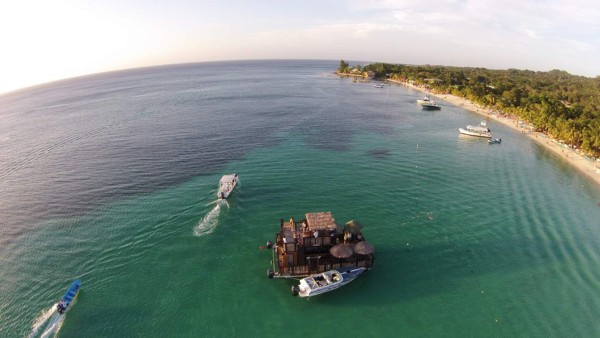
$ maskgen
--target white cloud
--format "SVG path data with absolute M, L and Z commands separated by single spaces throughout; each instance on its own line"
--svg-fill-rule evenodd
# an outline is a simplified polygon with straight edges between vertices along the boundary
M 581 0 L 506 0 L 501 2 L 489 0 L 424 1 L 404 0 L 358 1 L 310 0 L 285 6 L 272 0 L 253 2 L 194 2 L 175 0 L 168 3 L 123 2 L 116 0 L 58 0 L 50 2 L 23 0 L 8 3 L 0 14 L 0 38 L 3 43 L 3 61 L 0 65 L 0 92 L 39 82 L 100 71 L 157 64 L 228 59 L 261 58 L 337 58 L 419 64 L 428 63 L 496 68 L 563 69 L 574 73 L 592 76 L 600 74 L 600 24 L 600 3 Z

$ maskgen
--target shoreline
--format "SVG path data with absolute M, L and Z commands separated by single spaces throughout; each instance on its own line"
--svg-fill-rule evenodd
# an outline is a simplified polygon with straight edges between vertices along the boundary
M 533 131 L 531 127 L 520 121 L 501 111 L 483 108 L 475 104 L 464 98 L 449 94 L 437 94 L 418 86 L 398 80 L 387 79 L 384 81 L 393 83 L 400 84 L 424 93 L 432 97 L 447 101 L 456 106 L 472 112 L 480 114 L 487 118 L 501 123 L 525 134 L 531 139 L 541 146 L 551 151 L 556 154 L 566 162 L 573 167 L 600 186 L 600 162 L 591 160 L 584 157 L 575 150 L 542 133 Z

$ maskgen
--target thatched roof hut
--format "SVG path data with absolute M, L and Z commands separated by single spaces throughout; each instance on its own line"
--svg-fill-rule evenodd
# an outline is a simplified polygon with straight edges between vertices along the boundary
M 331 255 L 338 258 L 347 258 L 353 255 L 353 251 L 350 245 L 344 243 L 340 243 L 331 248 L 330 251 Z
M 365 255 L 374 253 L 374 249 L 373 245 L 365 241 L 361 241 L 357 243 L 356 243 L 353 249 L 355 253 Z
M 319 230 L 334 230 L 338 227 L 331 213 L 332 212 L 318 212 L 314 213 L 306 213 L 306 219 L 309 229 L 314 231 Z

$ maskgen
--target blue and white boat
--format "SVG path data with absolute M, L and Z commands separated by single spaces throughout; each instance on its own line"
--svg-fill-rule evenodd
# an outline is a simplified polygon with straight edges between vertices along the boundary
M 62 298 L 57 305 L 57 310 L 60 314 L 64 314 L 70 307 L 70 306 L 75 300 L 79 293 L 81 283 L 79 279 L 77 279 L 70 285 L 65 294 Z
M 342 286 L 347 284 L 356 278 L 361 274 L 366 271 L 366 268 L 362 267 L 358 268 L 349 268 L 337 270 L 331 270 L 306 277 L 300 280 L 300 284 L 292 287 L 292 294 L 302 297 L 309 297 L 332 291 Z

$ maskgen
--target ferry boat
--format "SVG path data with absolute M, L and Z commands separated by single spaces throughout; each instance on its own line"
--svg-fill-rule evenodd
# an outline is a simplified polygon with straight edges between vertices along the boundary
M 238 176 L 235 172 L 234 174 L 230 174 L 222 176 L 219 183 L 219 188 L 217 193 L 217 197 L 220 199 L 224 199 L 228 198 L 228 197 L 235 187 L 237 183 L 238 179 Z
M 303 278 L 298 285 L 292 287 L 292 294 L 295 296 L 306 297 L 310 297 L 329 292 L 349 283 L 367 270 L 363 267 L 353 269 L 349 268 L 341 271 L 336 270 L 332 270 Z
M 479 137 L 490 138 L 492 137 L 491 130 L 486 126 L 486 122 L 482 121 L 480 125 L 478 126 L 467 125 L 466 128 L 459 128 L 460 133 L 466 135 Z
M 69 307 L 75 300 L 79 293 L 80 285 L 81 283 L 79 279 L 77 279 L 70 285 L 65 294 L 61 299 L 57 305 L 57 310 L 59 314 L 63 314 L 71 307 Z
M 422 105 L 425 104 L 430 103 L 432 101 L 429 96 L 425 96 L 423 99 L 419 99 L 418 98 L 417 103 Z
M 359 243 L 366 241 L 361 230 L 363 226 L 356 222 L 349 222 L 344 225 L 338 225 L 330 212 L 314 212 L 305 214 L 305 219 L 299 221 L 292 218 L 288 221 L 280 218 L 280 230 L 276 235 L 275 242 L 267 242 L 267 248 L 272 250 L 271 268 L 267 270 L 268 278 L 285 278 L 298 279 L 334 270 L 342 272 L 349 269 L 364 268 L 368 270 L 372 268 L 374 263 L 374 256 L 373 251 L 354 250 Z M 341 246 L 345 249 L 343 254 L 339 254 L 336 249 Z

